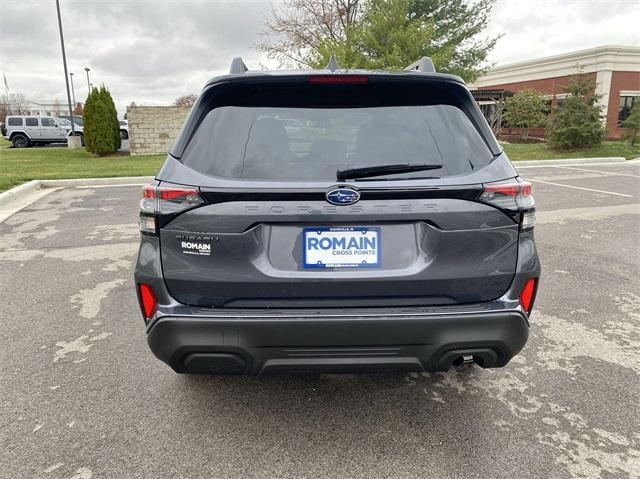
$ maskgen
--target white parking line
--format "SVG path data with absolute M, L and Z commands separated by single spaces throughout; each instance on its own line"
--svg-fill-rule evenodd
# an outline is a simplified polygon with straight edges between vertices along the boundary
M 598 173 L 604 174 L 605 175 L 624 176 L 631 177 L 640 178 L 640 175 L 636 175 L 623 173 L 613 172 L 609 172 L 596 170 L 581 168 L 577 168 L 569 166 L 556 166 L 553 168 L 567 169 L 579 171 Z
M 607 191 L 588 188 L 576 186 L 557 183 L 539 180 L 526 179 L 529 181 L 535 183 L 540 183 L 569 188 L 582 190 L 600 193 L 631 198 L 634 195 L 630 195 L 621 193 Z
M 567 166 L 586 166 L 590 167 L 594 166 L 601 167 L 607 167 L 636 166 L 640 165 L 640 162 L 635 160 L 628 160 L 624 162 L 614 162 L 592 163 L 580 163 L 564 164 Z M 564 166 L 562 165 L 550 164 L 546 164 L 526 165 L 521 163 L 513 165 L 517 169 L 557 168 Z M 556 160 L 549 160 L 548 163 L 554 162 Z

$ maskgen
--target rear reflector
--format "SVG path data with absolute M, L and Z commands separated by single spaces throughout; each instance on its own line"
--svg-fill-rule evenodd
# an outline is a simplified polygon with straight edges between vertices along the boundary
M 523 308 L 527 314 L 530 314 L 533 306 L 533 302 L 535 295 L 537 283 L 537 278 L 532 278 L 527 280 L 520 294 L 519 300 Z
M 364 84 L 368 83 L 369 78 L 365 75 L 317 75 L 313 76 L 310 76 L 308 80 L 309 84 L 315 85 L 320 84 L 338 85 L 351 84 Z
M 148 284 L 142 283 L 138 285 L 139 290 L 139 294 L 140 304 L 143 315 L 145 319 L 149 320 L 155 314 L 157 307 L 157 300 L 155 295 L 151 287 Z

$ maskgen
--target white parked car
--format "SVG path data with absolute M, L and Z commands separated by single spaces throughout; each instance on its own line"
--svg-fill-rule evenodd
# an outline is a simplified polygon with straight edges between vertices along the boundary
M 120 129 L 120 133 L 121 139 L 125 140 L 129 138 L 129 134 L 128 121 L 126 120 L 119 120 Z
M 69 121 L 64 119 L 54 117 L 15 115 L 6 117 L 6 131 L 4 137 L 11 142 L 15 148 L 22 148 L 37 145 L 42 145 L 59 142 L 66 142 L 67 138 L 71 133 L 71 125 Z M 83 132 L 76 127 L 76 134 L 83 136 Z

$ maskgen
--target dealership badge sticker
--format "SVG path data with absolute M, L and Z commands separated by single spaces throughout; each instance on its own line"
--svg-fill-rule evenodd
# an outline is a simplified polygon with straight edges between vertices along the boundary
M 185 254 L 203 256 L 211 256 L 211 243 L 196 242 L 186 241 L 181 241 L 182 254 Z

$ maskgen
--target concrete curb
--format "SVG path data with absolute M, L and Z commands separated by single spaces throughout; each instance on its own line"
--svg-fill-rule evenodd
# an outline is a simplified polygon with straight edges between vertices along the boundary
M 44 189 L 39 180 L 33 180 L 18 186 L 6 192 L 0 194 L 0 223 L 19 211 L 30 205 L 34 202 L 45 196 L 51 192 L 56 190 L 56 188 L 48 189 Z
M 530 166 L 565 166 L 585 164 L 592 164 L 596 163 L 600 164 L 605 163 L 627 163 L 627 160 L 623 157 L 601 157 L 599 158 L 582 158 L 566 159 L 544 160 L 513 161 L 512 164 L 517 167 Z
M 42 186 L 40 180 L 33 180 L 28 182 L 21 184 L 2 193 L 0 193 L 0 207 L 1 207 L 12 202 L 20 200 L 24 196 L 40 189 L 42 189 Z
M 155 178 L 151 176 L 143 176 L 139 177 L 120 177 L 98 178 L 61 179 L 53 180 L 39 180 L 43 188 L 60 187 L 80 187 L 103 186 L 117 186 L 146 184 Z
M 120 177 L 48 180 L 33 180 L 22 184 L 0 194 L 0 223 L 43 197 L 59 188 L 68 187 L 84 188 L 89 187 L 107 187 L 122 186 L 143 185 L 154 179 L 150 176 L 142 177 Z

